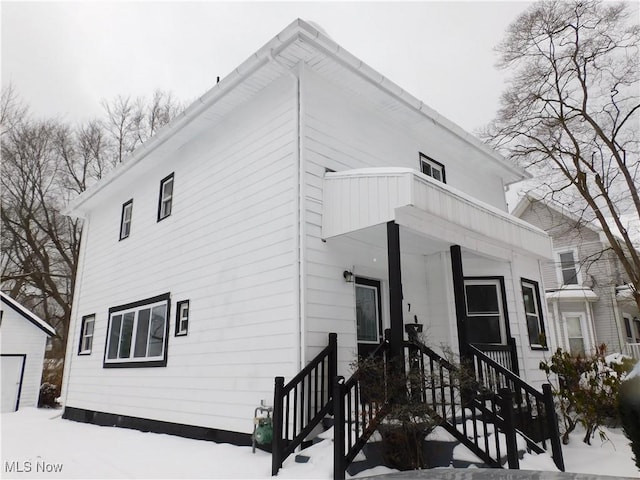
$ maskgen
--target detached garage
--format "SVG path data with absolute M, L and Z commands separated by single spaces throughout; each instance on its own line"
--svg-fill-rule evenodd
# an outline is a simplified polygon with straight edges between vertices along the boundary
M 16 411 L 21 406 L 37 406 L 40 384 L 42 375 L 44 355 L 48 336 L 55 336 L 55 331 L 51 326 L 7 295 L 0 292 L 1 301 L 0 318 L 0 351 L 1 381 L 1 409 L 2 413 Z

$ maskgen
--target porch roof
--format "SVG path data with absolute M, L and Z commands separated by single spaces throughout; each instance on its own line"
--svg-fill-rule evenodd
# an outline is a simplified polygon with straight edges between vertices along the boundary
M 406 168 L 367 168 L 338 172 L 327 173 L 324 178 L 322 236 L 326 239 L 390 221 L 394 221 L 400 225 L 424 236 L 460 246 L 470 250 L 501 258 L 510 251 L 545 259 L 553 258 L 551 239 L 546 232 L 500 210 L 415 170 Z

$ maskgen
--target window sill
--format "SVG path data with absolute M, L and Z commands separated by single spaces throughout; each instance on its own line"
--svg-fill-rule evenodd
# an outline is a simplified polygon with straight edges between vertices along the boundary
M 538 351 L 549 351 L 549 348 L 546 346 L 534 345 L 530 345 L 531 350 Z

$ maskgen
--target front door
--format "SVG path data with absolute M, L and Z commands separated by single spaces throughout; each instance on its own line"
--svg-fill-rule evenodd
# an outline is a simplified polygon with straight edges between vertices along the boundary
M 376 349 L 380 344 L 382 340 L 381 301 L 381 286 L 380 281 L 360 277 L 356 277 L 356 310 L 358 353 L 359 357 L 365 357 Z
M 491 344 L 506 345 L 506 325 L 502 298 L 501 285 L 498 279 L 466 279 L 465 284 L 466 310 L 466 332 L 468 342 L 472 344 Z
M 514 342 L 510 341 L 510 336 L 505 305 L 504 287 L 502 278 L 488 277 L 484 278 L 468 278 L 464 280 L 466 310 L 465 327 L 467 341 L 478 348 L 495 361 L 512 372 L 518 374 L 517 356 Z

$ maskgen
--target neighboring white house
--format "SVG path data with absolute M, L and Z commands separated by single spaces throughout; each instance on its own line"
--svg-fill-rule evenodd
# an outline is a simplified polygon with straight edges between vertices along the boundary
M 599 227 L 591 223 L 586 223 L 568 212 L 562 206 L 529 194 L 522 197 L 512 214 L 548 232 L 553 239 L 554 259 L 544 264 L 543 273 L 550 318 L 556 326 L 555 344 L 574 354 L 592 353 L 597 345 L 606 344 L 609 352 L 621 352 L 631 354 L 640 360 L 640 324 L 638 308 L 631 293 L 626 274 L 619 259 L 608 247 L 609 243 Z
M 51 326 L 4 293 L 0 292 L 1 305 L 0 314 L 0 354 L 1 376 L 1 412 L 8 412 L 16 411 L 20 407 L 29 406 L 33 407 L 37 406 L 42 375 L 45 350 L 48 338 L 56 334 L 55 330 Z
M 503 185 L 526 178 L 524 172 L 355 57 L 314 27 L 297 19 L 94 186 L 71 203 L 68 214 L 85 219 L 63 382 L 64 418 L 103 424 L 119 425 L 248 444 L 255 406 L 272 400 L 275 375 L 290 379 L 327 344 L 327 332 L 338 333 L 338 373 L 349 374 L 351 361 L 380 343 L 383 330 L 391 327 L 393 341 L 402 340 L 404 323 L 422 322 L 430 346 L 450 345 L 456 351 L 466 341 L 512 352 L 519 375 L 536 386 L 546 379 L 538 367 L 551 338 L 541 280 L 542 265 L 551 258 L 551 240 L 545 232 L 507 213 Z

